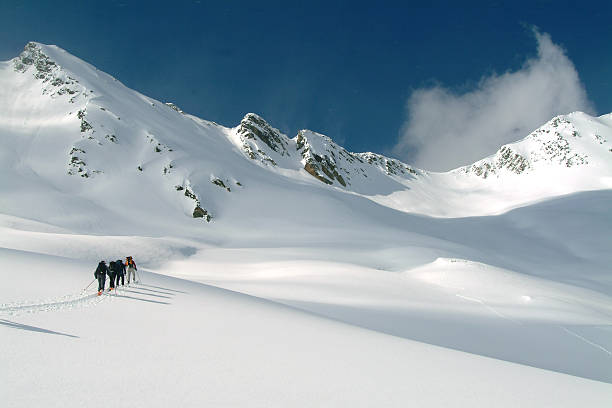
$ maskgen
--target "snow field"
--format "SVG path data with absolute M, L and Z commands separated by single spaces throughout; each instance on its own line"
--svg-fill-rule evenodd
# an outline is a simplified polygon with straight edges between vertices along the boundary
M 143 271 L 143 283 L 120 290 L 118 296 L 104 295 L 99 303 L 76 309 L 66 309 L 0 316 L 3 343 L 2 364 L 2 399 L 11 407 L 39 405 L 50 406 L 108 406 L 111 400 L 115 406 L 249 406 L 405 406 L 406 401 L 422 406 L 581 406 L 605 406 L 612 391 L 610 385 L 467 354 L 382 334 L 322 318 L 261 299 Z M 0 267 L 3 281 L 12 285 L 2 287 L 2 296 L 29 278 L 25 293 L 44 281 L 42 270 L 34 271 L 27 266 L 36 264 L 59 271 L 54 278 L 65 287 L 77 287 L 95 266 L 81 262 L 82 271 L 78 271 L 74 262 L 61 258 L 4 250 Z M 11 270 L 25 271 L 18 278 Z

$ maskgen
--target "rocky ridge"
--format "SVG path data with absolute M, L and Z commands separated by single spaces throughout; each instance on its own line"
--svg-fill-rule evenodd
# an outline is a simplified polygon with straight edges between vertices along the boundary
M 277 162 L 273 160 L 258 142 L 262 142 L 267 147 L 281 156 L 289 156 L 288 148 L 289 142 L 288 138 L 277 129 L 268 124 L 263 118 L 253 113 L 248 113 L 242 120 L 236 131 L 240 138 L 243 150 L 250 159 L 256 160 L 265 165 L 277 166 Z
M 572 120 L 572 114 L 557 116 L 533 132 L 521 141 L 502 146 L 496 154 L 488 158 L 483 159 L 471 165 L 459 168 L 456 172 L 478 176 L 485 179 L 492 176 L 496 176 L 508 172 L 519 175 L 529 173 L 539 166 L 546 164 L 560 165 L 567 168 L 589 164 L 589 155 L 578 140 L 586 136 L 596 139 L 599 144 L 603 144 L 607 142 L 603 136 L 594 133 L 590 135 L 582 135 Z

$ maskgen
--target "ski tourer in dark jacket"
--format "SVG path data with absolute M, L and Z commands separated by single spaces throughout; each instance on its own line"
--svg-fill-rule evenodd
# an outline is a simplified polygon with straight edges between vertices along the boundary
M 94 273 L 94 277 L 98 280 L 99 286 L 98 291 L 98 295 L 100 295 L 104 289 L 106 277 L 106 275 L 108 272 L 108 268 L 106 265 L 105 261 L 100 261 Z
M 110 280 L 110 284 L 109 291 L 113 290 L 115 287 L 116 267 L 115 262 L 111 261 L 107 270 L 107 274 L 108 274 Z
M 124 284 L 124 280 L 126 269 L 121 259 L 119 259 L 115 261 L 115 263 L 117 271 L 116 280 L 116 284 L 118 287 L 119 283 L 120 278 L 122 287 Z

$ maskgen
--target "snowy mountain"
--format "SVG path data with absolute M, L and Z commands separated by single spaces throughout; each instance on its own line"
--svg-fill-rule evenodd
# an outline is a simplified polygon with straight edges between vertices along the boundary
M 3 145 L 20 149 L 28 146 L 28 156 L 18 158 L 33 171 L 20 173 L 23 178 L 37 174 L 37 181 L 69 189 L 70 197 L 96 202 L 94 194 L 112 194 L 106 187 L 119 185 L 130 191 L 152 188 L 163 197 L 164 214 L 173 213 L 202 217 L 209 221 L 220 215 L 225 201 L 240 199 L 226 193 L 251 187 L 247 181 L 254 171 L 264 177 L 279 177 L 314 185 L 323 183 L 347 192 L 358 194 L 395 209 L 435 216 L 477 215 L 502 212 L 544 198 L 585 190 L 607 188 L 612 185 L 612 146 L 612 116 L 592 118 L 580 113 L 555 118 L 522 141 L 502 147 L 497 154 L 467 167 L 447 173 L 430 173 L 374 153 L 351 153 L 319 133 L 303 130 L 291 139 L 254 114 L 248 113 L 237 127 L 230 129 L 186 114 L 174 105 L 161 103 L 130 90 L 114 79 L 57 47 L 30 43 L 19 57 L 3 64 L 2 84 L 5 91 L 2 106 L 6 118 L 2 127 Z M 482 194 L 504 198 L 488 208 L 457 203 L 457 195 L 462 202 L 482 201 Z M 146 206 L 151 197 L 139 195 L 129 201 Z M 21 216 L 26 209 L 19 204 L 12 214 Z M 2 161 L 13 169 L 15 157 Z M 40 197 L 47 197 L 47 191 L 40 191 Z M 253 169 L 253 163 L 262 168 Z
M 28 382 L 45 378 L 65 393 L 54 405 L 80 405 L 92 375 L 79 376 L 90 351 L 131 338 L 148 346 L 125 358 L 124 368 L 144 396 L 140 399 L 117 378 L 111 383 L 119 388 L 127 405 L 167 406 L 179 400 L 184 405 L 299 406 L 405 406 L 409 400 L 420 406 L 606 406 L 612 393 L 612 281 L 611 276 L 612 114 L 596 118 L 578 112 L 556 117 L 520 141 L 501 147 L 495 155 L 447 173 L 429 172 L 376 153 L 351 153 L 326 136 L 307 129 L 290 138 L 255 113 L 248 114 L 232 129 L 185 113 L 175 104 L 146 97 L 58 47 L 29 42 L 20 56 L 0 64 L 0 265 L 2 276 L 0 323 L 4 353 L 0 373 L 9 405 L 30 406 L 54 394 L 53 386 L 27 396 Z M 100 298 L 87 285 L 98 261 L 134 255 L 144 283 Z M 161 395 L 169 375 L 176 379 L 180 400 Z M 96 329 L 114 321 L 121 331 Z M 99 368 L 106 378 L 113 377 L 113 367 Z M 160 358 L 158 350 L 173 350 Z M 13 376 L 23 366 L 25 376 Z M 67 386 L 60 378 L 74 377 Z M 229 389 L 240 390 L 232 400 Z
M 202 217 L 208 220 L 219 216 L 225 201 L 239 199 L 225 194 L 250 186 L 244 183 L 254 171 L 265 177 L 281 176 L 298 182 L 321 183 L 363 196 L 395 209 L 435 216 L 458 216 L 497 213 L 548 197 L 611 186 L 612 168 L 610 159 L 611 117 L 592 118 L 579 113 L 554 119 L 521 142 L 502 147 L 497 154 L 465 168 L 443 174 L 426 172 L 375 153 L 350 153 L 326 136 L 304 129 L 291 139 L 254 114 L 247 114 L 236 128 L 231 129 L 185 114 L 174 105 L 160 103 L 128 89 L 116 80 L 57 47 L 30 43 L 19 57 L 3 64 L 2 84 L 5 91 L 2 106 L 6 119 L 2 127 L 3 145 L 30 146 L 26 163 L 44 184 L 69 186 L 70 198 L 97 202 L 91 194 L 113 194 L 103 187 L 123 184 L 122 188 L 137 191 L 147 185 L 163 197 L 164 215 L 171 213 Z M 150 197 L 140 194 L 129 201 L 146 207 Z M 10 213 L 22 215 L 31 211 L 19 204 Z M 487 206 L 469 204 L 484 201 L 483 194 L 489 195 Z M 14 169 L 13 157 L 2 162 Z M 253 170 L 249 161 L 268 171 Z M 39 197 L 48 197 L 48 192 L 41 188 Z M 139 175 L 126 180 L 125 174 Z M 65 180 L 68 174 L 75 180 Z

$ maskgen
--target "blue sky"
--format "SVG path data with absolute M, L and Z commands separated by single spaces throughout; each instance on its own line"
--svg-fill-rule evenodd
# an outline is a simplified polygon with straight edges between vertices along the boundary
M 303 127 L 327 134 L 351 151 L 372 151 L 389 154 L 422 167 L 442 170 L 473 159 L 469 154 L 494 148 L 472 149 L 472 145 L 494 145 L 509 141 L 510 133 L 484 141 L 451 134 L 460 126 L 445 118 L 457 115 L 448 106 L 471 106 L 458 121 L 486 113 L 475 101 L 495 92 L 502 101 L 507 93 L 516 94 L 512 84 L 522 79 L 527 69 L 532 82 L 524 81 L 521 88 L 532 89 L 549 67 L 564 66 L 551 81 L 551 94 L 560 93 L 564 102 L 556 106 L 555 97 L 530 111 L 539 113 L 525 120 L 518 118 L 507 125 L 516 131 L 536 126 L 558 113 L 578 109 L 597 114 L 612 113 L 612 2 L 533 1 L 431 2 L 413 7 L 409 2 L 280 2 L 196 1 L 133 2 L 125 0 L 98 2 L 54 2 L 4 1 L 0 2 L 0 60 L 16 57 L 28 40 L 55 44 L 111 74 L 130 87 L 162 101 L 172 101 L 189 113 L 229 126 L 235 126 L 246 112 L 257 112 L 291 137 Z M 454 144 L 465 147 L 436 162 L 436 150 Z M 561 53 L 563 57 L 543 63 L 543 54 Z M 474 121 L 483 129 L 498 120 Z M 518 100 L 504 111 L 503 116 L 523 103 Z M 485 100 L 484 105 L 497 104 L 498 100 Z M 435 127 L 440 121 L 447 123 L 447 128 Z M 488 116 L 503 114 L 486 110 Z M 475 133 L 468 126 L 460 131 Z M 532 100 L 530 94 L 519 99 Z

